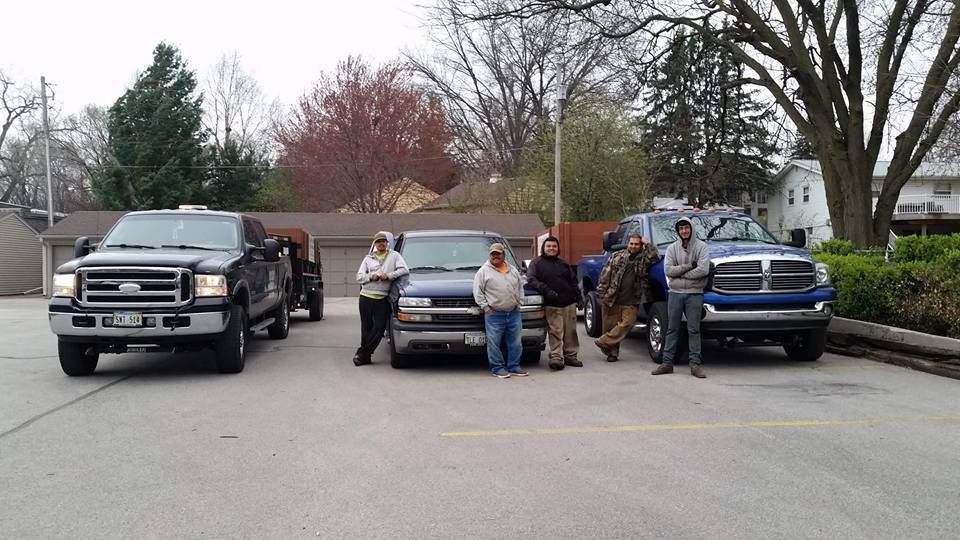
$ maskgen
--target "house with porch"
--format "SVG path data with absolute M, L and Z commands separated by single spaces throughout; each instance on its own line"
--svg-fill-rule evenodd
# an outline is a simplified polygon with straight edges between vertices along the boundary
M 806 229 L 809 245 L 814 245 L 833 237 L 822 172 L 817 160 L 791 160 L 776 175 L 777 189 L 769 194 L 755 195 L 744 206 L 778 238 L 787 238 L 791 229 L 800 228 Z M 960 162 L 923 163 L 904 186 L 895 207 L 891 229 L 896 236 L 911 235 L 946 234 L 960 232 Z M 890 161 L 878 161 L 873 173 L 873 201 L 875 206 Z

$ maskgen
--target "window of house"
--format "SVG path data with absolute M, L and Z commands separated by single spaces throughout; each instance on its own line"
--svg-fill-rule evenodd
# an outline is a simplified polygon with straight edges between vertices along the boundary
M 765 192 L 758 192 L 756 193 L 756 197 L 755 199 L 758 204 L 767 204 L 768 200 L 768 194 Z
M 937 183 L 934 187 L 933 195 L 944 196 L 948 196 L 952 195 L 952 185 L 949 183 Z
M 806 203 L 810 201 L 810 190 L 809 186 L 804 186 L 802 189 L 802 200 L 805 204 Z
M 795 202 L 795 190 L 791 189 L 789 190 L 788 191 L 788 197 L 787 195 L 788 201 L 788 205 L 793 205 Z
M 812 237 L 813 233 L 813 227 L 807 227 L 806 229 L 806 233 L 808 237 Z

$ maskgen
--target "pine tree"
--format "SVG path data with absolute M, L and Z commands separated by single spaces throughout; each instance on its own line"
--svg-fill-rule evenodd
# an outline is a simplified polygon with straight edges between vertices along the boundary
M 661 75 L 648 83 L 649 89 L 646 93 L 648 111 L 642 122 L 644 144 L 651 156 L 656 192 L 684 198 L 691 202 L 718 203 L 740 200 L 742 193 L 768 189 L 772 180 L 773 163 L 769 158 L 776 150 L 766 126 L 771 122 L 773 113 L 758 102 L 753 92 L 731 82 L 742 77 L 743 67 L 720 48 L 705 43 L 696 36 L 679 32 L 675 37 L 671 50 L 657 70 Z
M 211 146 L 210 169 L 210 177 L 206 187 L 209 195 L 209 204 L 212 208 L 230 211 L 250 210 L 255 204 L 255 198 L 264 176 L 266 165 L 260 162 L 250 148 L 241 148 L 234 140 L 228 139 L 222 148 L 215 145 Z
M 161 42 L 155 49 L 151 65 L 109 110 L 110 152 L 114 161 L 93 179 L 93 189 L 101 208 L 126 210 L 168 208 L 185 203 L 207 203 L 207 196 L 204 188 L 205 164 L 202 141 L 206 138 L 202 126 L 202 97 L 195 94 L 197 83 L 193 72 L 188 69 L 178 50 Z

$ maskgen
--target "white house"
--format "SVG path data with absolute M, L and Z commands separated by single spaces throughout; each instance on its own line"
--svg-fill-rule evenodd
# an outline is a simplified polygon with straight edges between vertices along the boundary
M 761 194 L 745 205 L 758 220 L 764 223 L 773 234 L 781 238 L 787 237 L 791 229 L 806 228 L 809 244 L 813 245 L 833 237 L 822 174 L 819 163 L 814 160 L 791 160 L 776 174 L 777 190 L 768 195 Z M 921 165 L 903 188 L 894 211 L 892 230 L 897 236 L 937 234 L 960 232 L 960 163 L 926 163 Z M 889 165 L 889 161 L 878 161 L 874 170 L 874 205 Z

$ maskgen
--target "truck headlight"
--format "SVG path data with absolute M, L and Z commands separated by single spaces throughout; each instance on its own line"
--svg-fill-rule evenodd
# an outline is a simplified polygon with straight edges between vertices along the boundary
M 430 298 L 412 297 L 401 297 L 398 302 L 400 307 L 432 307 L 432 302 Z
M 817 286 L 828 286 L 831 284 L 829 276 L 828 266 L 823 263 L 816 263 L 816 282 Z
M 543 296 L 539 295 L 533 295 L 529 296 L 524 296 L 521 301 L 521 305 L 542 305 L 544 302 Z
M 195 297 L 220 297 L 228 295 L 227 278 L 223 275 L 195 275 Z
M 55 274 L 53 280 L 52 295 L 56 297 L 73 297 L 75 293 L 76 278 L 76 274 Z

